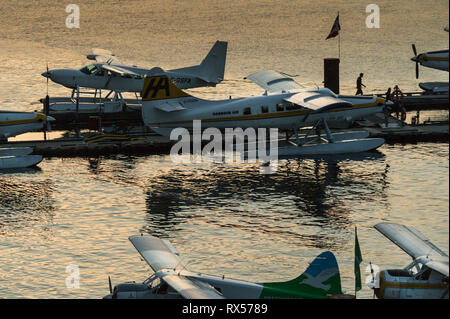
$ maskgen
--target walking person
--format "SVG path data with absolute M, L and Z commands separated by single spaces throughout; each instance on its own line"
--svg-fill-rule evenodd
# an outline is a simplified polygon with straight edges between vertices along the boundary
M 360 73 L 359 77 L 357 79 L 356 83 L 357 91 L 355 95 L 363 95 L 362 86 L 366 87 L 362 82 L 362 78 L 364 74 L 362 73 Z

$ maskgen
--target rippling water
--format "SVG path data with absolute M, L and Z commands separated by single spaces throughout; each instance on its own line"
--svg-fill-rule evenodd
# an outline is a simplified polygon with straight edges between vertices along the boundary
M 351 294 L 353 289 L 353 231 L 357 227 L 363 257 L 362 272 L 370 260 L 382 268 L 405 266 L 411 259 L 371 227 L 381 221 L 401 222 L 416 227 L 448 253 L 449 173 L 449 143 L 420 143 L 415 145 L 385 145 L 376 153 L 347 157 L 280 161 L 276 174 L 260 176 L 257 164 L 173 164 L 167 155 L 156 156 L 46 159 L 35 169 L 0 174 L 0 298 L 100 298 L 108 292 L 107 275 L 111 276 L 114 285 L 127 280 L 143 281 L 149 273 L 149 269 L 128 241 L 128 236 L 141 233 L 169 238 L 185 258 L 189 268 L 202 272 L 255 281 L 282 281 L 298 276 L 315 256 L 324 250 L 333 250 L 339 262 L 344 290 Z M 217 39 L 230 41 L 225 82 L 215 88 L 201 88 L 193 91 L 208 99 L 231 95 L 261 94 L 261 89 L 241 79 L 252 72 L 269 68 L 300 75 L 296 80 L 309 86 L 322 81 L 323 57 L 337 56 L 336 40 L 324 41 L 339 9 L 342 28 L 342 51 L 341 78 L 343 92 L 353 93 L 354 80 L 360 71 L 366 72 L 367 92 L 382 91 L 396 83 L 409 90 L 417 90 L 410 44 L 415 42 L 420 51 L 448 48 L 448 35 L 441 30 L 448 22 L 448 1 L 436 1 L 430 6 L 422 1 L 380 1 L 382 26 L 378 31 L 364 28 L 366 4 L 359 1 L 210 1 L 202 7 L 197 0 L 188 2 L 170 1 L 166 4 L 110 1 L 107 5 L 97 2 L 79 1 L 81 12 L 81 30 L 71 30 L 64 27 L 65 5 L 52 1 L 16 1 L 1 5 L 0 12 L 0 109 L 33 110 L 40 106 L 29 104 L 45 95 L 45 79 L 40 76 L 48 61 L 50 68 L 80 67 L 87 62 L 83 56 L 94 46 L 113 50 L 124 62 L 146 66 L 179 67 L 198 63 Z M 80 289 L 66 289 L 66 267 L 71 264 L 80 266 Z M 421 68 L 421 81 L 448 80 L 448 73 Z M 50 95 L 68 95 L 67 90 L 50 83 Z M 365 286 L 357 296 L 371 299 L 373 293 Z
M 259 281 L 285 280 L 300 274 L 315 255 L 324 250 L 332 250 L 336 255 L 341 269 L 344 290 L 351 292 L 353 285 L 353 231 L 357 225 L 364 260 L 363 271 L 369 260 L 382 267 L 395 267 L 407 264 L 410 258 L 371 227 L 381 221 L 401 222 L 417 227 L 442 249 L 448 251 L 448 144 L 419 144 L 403 146 L 383 146 L 378 153 L 329 159 L 282 160 L 275 175 L 260 175 L 257 164 L 172 164 L 167 156 L 127 157 L 123 156 L 85 159 L 46 159 L 39 169 L 0 175 L 0 234 L 1 238 L 0 269 L 0 297 L 100 297 L 107 293 L 107 274 L 117 283 L 128 280 L 142 281 L 150 272 L 127 240 L 128 236 L 140 233 L 151 234 L 170 239 L 193 269 L 206 273 L 225 274 L 229 277 Z M 65 288 L 66 268 L 70 263 L 80 266 L 81 289 Z M 371 291 L 364 287 L 358 296 L 371 297 Z

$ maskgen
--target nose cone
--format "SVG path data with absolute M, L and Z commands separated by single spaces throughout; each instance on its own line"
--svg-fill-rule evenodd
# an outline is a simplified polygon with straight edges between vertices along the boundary
M 54 118 L 54 117 L 47 115 L 46 118 L 47 121 L 52 122 L 57 120 Z
M 43 72 L 41 75 L 46 78 L 51 78 L 51 71 L 46 71 L 48 72 Z
M 411 58 L 412 61 L 417 62 L 418 62 L 418 56 L 415 56 Z

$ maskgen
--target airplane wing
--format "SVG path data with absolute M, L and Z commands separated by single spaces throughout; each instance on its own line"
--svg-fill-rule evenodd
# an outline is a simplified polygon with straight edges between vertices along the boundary
M 193 279 L 185 277 L 181 275 L 173 274 L 170 274 L 159 277 L 163 280 L 186 299 L 224 299 L 225 297 L 209 284 Z
M 87 58 L 90 60 L 94 60 L 99 63 L 112 63 L 117 64 L 121 62 L 117 59 L 117 57 L 110 51 L 102 49 L 94 48 L 92 49 L 93 53 L 94 54 L 88 55 L 87 54 Z
M 442 257 L 447 257 L 447 277 L 448 275 L 448 255 L 433 244 L 424 235 L 414 228 L 403 225 L 392 223 L 382 222 L 384 223 L 379 223 L 374 226 L 377 230 L 412 257 L 415 259 L 422 256 L 427 256 L 431 258 L 435 257 L 437 261 L 442 259 Z
M 103 64 L 100 66 L 104 69 L 114 73 L 121 76 L 126 75 L 134 76 L 138 76 L 139 75 L 135 73 L 120 67 L 114 65 L 114 66 L 107 64 Z
M 152 236 L 132 236 L 128 238 L 134 246 L 155 273 L 159 272 L 158 276 L 185 298 L 190 299 L 220 299 L 225 298 L 218 291 L 208 284 L 197 280 L 188 278 L 182 275 L 177 274 L 176 270 L 180 265 L 182 269 L 186 267 L 183 265 L 179 256 L 179 252 L 171 245 L 169 241 L 160 239 Z
M 276 92 L 296 90 L 303 88 L 300 84 L 296 83 L 292 78 L 281 74 L 275 71 L 271 70 L 267 70 L 265 71 L 261 71 L 250 75 L 245 78 L 250 80 L 261 87 L 269 92 Z
M 290 102 L 319 113 L 330 109 L 337 108 L 352 107 L 351 103 L 344 100 L 321 94 L 317 92 L 301 92 L 284 99 L 285 101 Z
M 184 267 L 178 252 L 168 241 L 160 239 L 156 237 L 148 236 L 130 236 L 129 239 L 136 249 L 152 269 L 152 270 L 156 272 L 163 269 L 175 269 L 180 266 Z

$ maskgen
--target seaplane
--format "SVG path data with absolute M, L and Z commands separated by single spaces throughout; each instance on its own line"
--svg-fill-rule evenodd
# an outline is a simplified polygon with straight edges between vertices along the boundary
M 384 270 L 377 274 L 367 286 L 373 289 L 377 297 L 381 299 L 449 299 L 449 258 L 447 254 L 437 247 L 427 238 L 415 228 L 399 224 L 384 222 L 379 223 L 374 226 L 377 230 L 412 257 L 413 262 L 403 269 L 394 269 Z
M 110 277 L 109 282 L 110 294 L 106 295 L 104 299 L 230 299 L 256 299 L 279 298 L 324 299 L 342 294 L 339 269 L 335 256 L 329 251 L 322 252 L 308 267 L 304 273 L 295 279 L 283 282 L 256 283 L 226 278 L 222 276 L 212 276 L 187 270 L 182 258 L 177 250 L 169 241 L 155 237 L 140 235 L 128 237 L 132 244 L 154 272 L 151 276 L 142 283 L 133 282 L 118 284 L 113 289 Z
M 100 49 L 93 49 L 93 54 L 87 55 L 88 59 L 97 61 L 95 63 L 87 65 L 78 70 L 72 69 L 62 69 L 48 70 L 41 75 L 44 77 L 73 90 L 73 95 L 77 88 L 83 87 L 85 88 L 110 90 L 112 92 L 140 92 L 145 78 L 155 74 L 165 74 L 179 87 L 184 89 L 208 86 L 215 86 L 224 79 L 224 75 L 227 47 L 227 42 L 217 41 L 207 55 L 200 65 L 164 71 L 161 67 L 155 67 L 150 69 L 120 64 L 118 59 L 111 51 Z
M 265 93 L 259 96 L 211 101 L 197 98 L 181 90 L 165 75 L 146 77 L 142 93 L 142 110 L 143 122 L 150 128 L 159 134 L 165 136 L 170 136 L 171 131 L 176 128 L 192 129 L 195 121 L 201 121 L 202 129 L 211 127 L 220 129 L 231 128 L 276 128 L 281 131 L 294 132 L 296 137 L 296 143 L 289 141 L 290 146 L 278 149 L 278 155 L 284 156 L 338 154 L 361 152 L 373 150 L 385 143 L 383 138 L 368 138 L 369 132 L 363 131 L 332 134 L 326 122 L 338 122 L 351 121 L 375 113 L 381 112 L 385 106 L 385 99 L 376 97 L 337 95 L 327 88 L 306 88 L 295 82 L 292 78 L 271 70 L 253 73 L 247 78 L 265 89 Z M 300 139 L 298 127 L 312 127 L 311 133 L 314 129 L 317 135 L 311 136 L 307 134 Z M 323 128 L 326 133 L 326 138 L 319 135 Z
M 430 68 L 449 72 L 449 50 L 432 51 L 418 54 L 415 44 L 412 44 L 412 48 L 414 55 L 411 59 L 416 65 L 416 79 L 420 78 L 419 77 L 419 65 Z M 418 85 L 427 92 L 440 93 L 448 93 L 448 82 L 425 82 Z M 448 26 L 443 29 L 449 33 L 449 28 Z
M 0 144 L 2 141 L 6 142 L 8 138 L 25 133 L 34 131 L 51 130 L 50 122 L 56 120 L 52 117 L 41 113 L 33 112 L 18 112 L 0 111 Z M 38 155 L 30 155 L 34 150 L 30 147 L 18 147 L 0 146 L 0 169 L 11 169 L 28 167 L 36 165 L 42 161 L 42 156 Z

